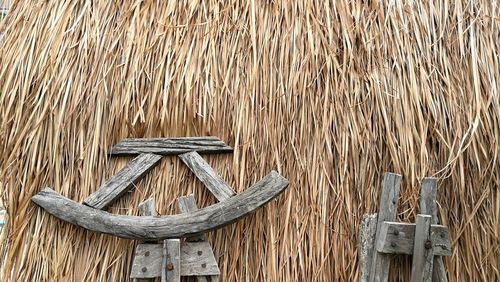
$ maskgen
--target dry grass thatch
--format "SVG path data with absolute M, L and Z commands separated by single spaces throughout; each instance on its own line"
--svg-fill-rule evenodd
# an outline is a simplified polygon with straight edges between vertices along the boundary
M 0 47 L 0 165 L 2 195 L 9 215 L 1 247 L 3 280 L 24 281 L 122 281 L 128 278 L 134 243 L 72 227 L 46 214 L 29 201 L 45 184 L 74 200 L 82 200 L 127 162 L 127 158 L 109 160 L 105 155 L 110 146 L 125 137 L 188 136 L 216 135 L 236 148 L 234 154 L 211 157 L 207 159 L 237 191 L 242 191 L 274 167 L 292 183 L 286 193 L 249 218 L 209 235 L 226 281 L 352 281 L 357 279 L 357 228 L 364 213 L 376 211 L 382 173 L 389 170 L 404 175 L 398 219 L 412 222 L 418 209 L 419 182 L 423 176 L 439 177 L 439 216 L 450 229 L 453 240 L 453 256 L 445 260 L 452 281 L 499 281 L 500 154 L 499 59 L 499 10 L 497 1 L 164 1 L 49 1 L 15 1 L 0 27 L 3 37 Z M 176 196 L 194 192 L 201 206 L 215 201 L 176 158 L 167 158 L 131 193 L 112 208 L 113 213 L 136 214 L 138 202 L 154 195 L 160 214 L 174 213 Z M 392 271 L 394 279 L 409 276 L 409 260 L 397 260 Z

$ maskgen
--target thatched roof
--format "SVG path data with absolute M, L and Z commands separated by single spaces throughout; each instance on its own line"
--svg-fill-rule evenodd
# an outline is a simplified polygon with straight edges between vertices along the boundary
M 242 1 L 224 4 L 218 1 L 16 1 L 0 26 L 3 37 L 0 47 L 0 179 L 2 196 L 9 216 L 0 250 L 3 280 L 21 281 L 126 281 L 131 264 L 134 242 L 82 230 L 55 219 L 35 206 L 29 199 L 46 185 L 67 197 L 81 202 L 130 158 L 109 159 L 105 156 L 111 145 L 126 137 L 191 136 L 216 135 L 234 147 L 234 154 L 207 158 L 209 162 L 236 191 L 241 191 L 274 168 L 291 181 L 287 192 L 251 217 L 213 233 L 209 237 L 226 281 L 352 281 L 357 279 L 357 229 L 364 213 L 376 211 L 382 174 L 387 171 L 403 174 L 399 220 L 413 221 L 418 208 L 419 183 L 424 176 L 439 177 L 438 203 L 440 220 L 451 229 L 454 256 L 444 259 L 452 281 L 500 281 L 498 246 L 500 168 L 498 164 L 500 134 L 498 9 L 493 2 L 441 1 Z M 201 207 L 216 202 L 176 158 L 166 158 L 133 192 L 111 208 L 111 213 L 136 214 L 138 203 L 153 195 L 160 214 L 175 213 L 175 197 L 194 192 Z M 395 278 L 409 277 L 409 262 L 398 260 L 392 272 Z

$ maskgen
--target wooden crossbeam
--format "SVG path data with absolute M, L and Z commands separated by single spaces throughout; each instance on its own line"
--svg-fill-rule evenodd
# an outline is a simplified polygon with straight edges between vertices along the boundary
M 376 243 L 376 251 L 387 254 L 404 254 L 409 255 L 413 254 L 414 248 L 414 240 L 416 233 L 416 223 L 386 222 L 384 222 L 381 228 L 379 239 Z M 451 256 L 451 242 L 449 232 L 447 226 L 437 225 L 431 225 L 430 230 L 430 236 L 435 255 L 444 256 Z
M 173 155 L 196 151 L 202 153 L 219 153 L 232 152 L 233 148 L 229 146 L 216 137 L 173 137 L 169 138 L 136 138 L 124 139 L 112 147 L 109 154 L 112 155 L 135 155 L 143 153 L 150 153 L 162 155 Z
M 56 217 L 89 230 L 113 235 L 124 238 L 144 240 L 154 240 L 185 237 L 209 231 L 231 223 L 249 214 L 265 204 L 284 191 L 288 184 L 288 180 L 277 173 L 273 171 L 249 188 L 225 201 L 189 213 L 154 217 L 129 216 L 112 214 L 77 203 L 59 194 L 47 187 L 32 197 L 32 201 Z
M 180 158 L 196 176 L 211 192 L 219 201 L 223 201 L 228 199 L 236 194 L 236 193 L 213 169 L 197 152 L 191 152 L 179 155 Z
M 85 205 L 98 209 L 105 209 L 109 206 L 126 192 L 129 190 L 151 170 L 160 162 L 161 156 L 152 154 L 141 154 L 128 163 L 127 165 L 116 174 L 108 180 L 96 191 L 84 200 Z
M 378 242 L 381 235 L 381 229 L 384 221 L 395 221 L 397 213 L 397 208 L 399 197 L 401 179 L 401 175 L 390 173 L 385 173 L 382 185 L 382 193 L 380 199 L 380 206 L 378 215 L 375 242 Z M 389 280 L 388 279 L 390 264 L 390 258 L 388 254 L 386 254 L 374 251 L 372 254 L 372 260 L 370 264 L 370 275 L 369 281 L 381 282 Z

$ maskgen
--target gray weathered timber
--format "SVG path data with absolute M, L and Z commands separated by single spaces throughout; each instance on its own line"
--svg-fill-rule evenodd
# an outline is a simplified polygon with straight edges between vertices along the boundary
M 186 213 L 198 210 L 195 199 L 193 194 L 191 194 L 187 196 L 182 196 L 177 198 L 178 209 L 180 213 Z M 186 237 L 186 241 L 193 242 L 204 241 L 206 237 L 202 234 L 197 234 L 197 235 Z
M 232 148 L 216 137 L 182 137 L 160 138 L 136 138 L 124 139 L 112 147 L 109 154 L 112 155 L 136 155 L 142 153 L 150 153 L 162 155 L 175 155 L 195 151 L 202 153 L 218 153 L 233 152 Z
M 153 280 L 152 277 L 159 277 L 161 274 L 161 265 L 158 269 L 157 273 L 152 273 L 153 269 L 150 268 L 151 262 L 149 261 L 159 258 L 161 261 L 162 257 L 162 250 L 154 254 L 150 252 L 148 252 L 147 248 L 151 248 L 151 244 L 146 243 L 154 243 L 154 241 L 146 241 L 141 244 L 137 245 L 136 250 L 133 261 L 131 278 L 136 278 L 135 282 L 149 282 Z M 150 198 L 138 204 L 139 214 L 141 216 L 157 216 L 154 198 Z M 133 277 L 132 275 L 135 271 L 145 275 L 142 279 L 139 275 L 139 277 Z
M 370 269 L 371 260 L 374 249 L 374 241 L 376 233 L 377 219 L 377 213 L 374 214 L 364 215 L 363 220 L 360 227 L 359 244 L 358 248 L 359 254 L 359 266 L 360 271 L 359 282 L 368 282 Z
M 163 247 L 163 254 L 162 267 L 161 282 L 180 282 L 181 270 L 180 239 L 168 239 L 164 240 Z
M 144 243 L 137 245 L 135 252 L 130 276 L 131 278 L 142 279 L 161 277 L 162 264 L 163 256 L 163 245 L 155 243 L 149 244 Z
M 154 198 L 150 198 L 142 202 L 138 205 L 139 213 L 140 216 L 156 216 L 158 215 L 156 210 Z
M 124 238 L 144 240 L 155 240 L 186 237 L 216 229 L 236 221 L 254 211 L 268 202 L 285 190 L 288 185 L 288 180 L 273 170 L 271 173 L 243 192 L 236 195 L 227 200 L 196 211 L 182 214 L 155 217 L 149 216 L 138 216 L 116 215 L 100 210 L 91 208 L 73 201 L 57 193 L 50 188 L 46 188 L 32 197 L 32 201 L 57 218 L 93 231 L 104 233 Z
M 414 246 L 412 264 L 411 282 L 430 282 L 432 281 L 433 259 L 434 261 L 433 247 L 431 241 L 431 237 L 430 233 L 432 216 L 428 215 L 424 215 L 418 214 L 416 220 L 415 235 L 414 242 L 415 240 Z
M 400 175 L 392 173 L 385 173 L 382 185 L 382 193 L 380 199 L 380 206 L 377 221 L 377 228 L 375 242 L 379 241 L 381 228 L 384 221 L 396 221 L 397 209 L 400 187 L 402 177 Z M 388 254 L 380 253 L 375 250 L 373 251 L 369 281 L 380 282 L 388 281 L 390 262 L 390 257 Z
M 180 158 L 196 176 L 211 192 L 219 201 L 223 201 L 235 195 L 236 193 L 213 169 L 197 152 L 190 152 L 183 154 L 179 155 Z
M 161 156 L 152 154 L 141 154 L 128 163 L 127 165 L 116 174 L 108 180 L 96 191 L 83 201 L 88 206 L 98 209 L 105 209 L 130 189 L 160 162 Z
M 187 242 L 181 246 L 181 276 L 196 276 L 215 275 L 219 275 L 220 273 L 218 266 L 209 243 L 205 241 L 203 242 Z
M 208 242 L 186 242 L 180 244 L 180 276 L 192 276 L 196 275 L 209 276 L 214 282 L 214 278 L 220 274 L 218 267 Z M 144 243 L 138 245 L 136 249 L 130 277 L 133 278 L 150 278 L 161 277 L 163 258 L 163 243 Z M 205 263 L 205 267 L 201 266 Z
M 404 254 L 409 255 L 413 254 L 415 231 L 415 223 L 384 222 L 381 229 L 379 240 L 377 243 L 376 248 L 378 252 L 390 254 Z M 451 256 L 451 242 L 449 232 L 446 226 L 432 224 L 431 227 L 431 240 L 434 250 L 434 255 L 447 256 Z
M 422 182 L 420 196 L 420 214 L 431 215 L 432 219 L 431 224 L 438 224 L 439 222 L 437 214 L 437 206 L 436 202 L 437 194 L 437 178 L 425 177 Z M 433 279 L 434 282 L 448 282 L 447 275 L 442 257 L 438 256 L 434 256 Z
M 191 195 L 179 197 L 177 200 L 179 211 L 182 213 L 186 213 L 198 210 L 195 199 L 193 194 L 189 194 Z M 209 243 L 205 241 L 205 235 L 197 235 L 199 236 L 187 237 L 185 241 L 192 242 L 203 242 L 204 244 L 205 251 L 202 251 L 204 255 L 207 255 L 213 261 L 211 265 L 214 265 L 218 272 L 220 272 L 211 247 Z M 216 275 L 208 276 L 207 277 L 199 275 L 196 278 L 197 282 L 214 281 L 218 281 L 220 276 Z M 205 263 L 206 267 L 209 263 Z

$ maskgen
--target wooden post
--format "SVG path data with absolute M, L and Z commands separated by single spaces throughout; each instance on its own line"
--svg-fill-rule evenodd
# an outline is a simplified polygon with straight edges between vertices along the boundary
M 412 273 L 411 282 L 432 282 L 433 260 L 434 260 L 433 249 L 431 238 L 431 223 L 432 217 L 428 215 L 417 215 L 415 233 L 413 256 L 412 267 Z
M 368 282 L 371 267 L 371 261 L 374 250 L 375 252 L 374 243 L 376 233 L 377 219 L 377 213 L 373 214 L 364 215 L 363 220 L 360 227 L 359 243 L 358 247 L 359 257 L 359 267 L 360 271 L 359 276 L 359 282 Z
M 180 239 L 168 239 L 164 240 L 163 249 L 163 258 L 162 269 L 161 282 L 180 282 Z
M 177 200 L 179 211 L 182 213 L 186 213 L 192 211 L 196 211 L 198 208 L 195 200 L 192 194 L 191 195 L 180 197 Z M 212 275 L 210 276 L 196 276 L 197 282 L 205 282 L 209 281 L 214 282 L 219 282 L 219 275 Z M 192 242 L 196 242 L 200 241 L 205 242 L 205 236 L 201 234 L 201 235 L 186 238 L 186 241 Z M 213 253 L 210 247 L 208 246 L 207 251 L 210 251 L 210 254 L 213 258 Z M 206 244 L 209 245 L 207 241 Z
M 392 173 L 386 173 L 382 185 L 382 192 L 380 200 L 380 206 L 377 220 L 377 224 L 375 246 L 379 239 L 381 228 L 384 221 L 395 221 L 396 219 L 400 187 L 402 177 L 400 175 Z M 377 252 L 374 248 L 373 252 L 371 266 L 370 277 L 369 281 L 380 282 L 388 281 L 389 270 L 390 266 L 390 255 Z
M 139 214 L 141 216 L 156 216 L 157 214 L 156 208 L 155 206 L 155 202 L 154 198 L 150 198 L 138 204 Z M 135 281 L 138 282 L 147 282 L 154 281 L 154 278 L 136 278 Z M 139 246 L 135 247 L 139 249 Z M 147 267 L 145 270 L 147 271 Z
M 437 182 L 436 178 L 427 177 L 422 180 L 420 195 L 420 214 L 423 214 L 432 216 L 431 224 L 438 224 L 437 207 L 436 201 L 437 195 Z M 435 282 L 446 282 L 448 281 L 444 264 L 442 256 L 435 256 L 434 259 L 433 278 L 431 279 Z

